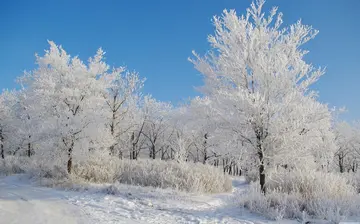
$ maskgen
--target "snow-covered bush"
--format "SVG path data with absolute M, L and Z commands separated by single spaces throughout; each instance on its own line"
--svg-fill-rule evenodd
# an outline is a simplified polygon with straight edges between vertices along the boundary
M 283 193 L 278 190 L 269 190 L 265 197 L 260 191 L 260 187 L 257 182 L 252 182 L 246 192 L 239 195 L 241 205 L 250 210 L 251 211 L 261 214 L 275 220 L 279 220 L 285 218 L 297 218 L 301 217 L 302 206 L 302 202 L 298 200 L 302 197 L 298 192 L 294 192 L 291 194 Z
M 259 171 L 255 169 L 251 169 L 246 172 L 245 173 L 245 178 L 248 183 L 255 182 L 259 180 Z
M 39 180 L 45 179 L 62 180 L 67 179 L 69 176 L 66 170 L 64 165 L 62 166 L 61 166 L 57 164 L 48 164 L 44 163 L 34 160 L 34 161 L 28 168 L 27 173 L 31 175 L 30 176 Z
M 9 175 L 13 174 L 24 173 L 27 169 L 30 163 L 30 161 L 28 157 L 24 157 L 6 156 L 5 158 L 0 160 L 0 175 Z
M 304 216 L 314 218 L 328 220 L 335 222 L 341 221 L 346 218 L 360 213 L 360 197 L 353 186 L 349 184 L 345 177 L 333 173 L 294 171 L 283 170 L 272 177 L 268 184 L 268 192 L 264 196 L 261 192 L 257 184 L 251 183 L 247 193 L 240 196 L 241 204 L 252 211 L 263 214 L 273 219 L 291 218 L 304 219 Z
M 193 192 L 215 193 L 219 192 L 223 192 L 231 190 L 231 180 L 219 170 L 211 166 L 195 163 L 179 163 L 173 161 L 169 162 L 149 160 L 140 160 L 138 161 L 129 161 L 129 162 L 119 177 L 119 181 L 123 183 L 164 188 L 171 188 Z
M 50 163 L 44 162 L 43 158 L 40 158 L 36 156 L 31 157 L 23 156 L 13 156 L 7 155 L 5 158 L 0 160 L 0 175 L 10 175 L 15 174 L 24 173 L 28 174 L 31 178 L 38 180 L 48 179 L 57 180 L 63 180 L 68 178 L 68 175 L 65 169 L 65 166 L 60 166 L 55 160 Z
M 344 175 L 347 179 L 351 185 L 355 187 L 358 193 L 360 193 L 360 172 L 354 173 L 350 172 L 352 173 L 345 173 L 341 174 Z
M 173 161 L 167 161 L 143 159 L 136 160 L 120 159 L 108 156 L 100 156 L 93 155 L 83 161 L 79 162 L 74 165 L 74 175 L 88 181 L 102 183 L 113 183 L 117 181 L 121 183 L 144 186 L 150 186 L 160 188 L 170 188 L 184 191 L 210 193 L 225 192 L 231 190 L 232 186 L 231 181 L 228 176 L 223 174 L 222 171 L 214 167 L 197 163 L 180 163 Z
M 92 154 L 88 156 L 82 160 L 76 162 L 74 166 L 74 176 L 75 176 L 90 182 L 101 183 L 113 183 L 116 179 L 118 173 L 122 171 L 124 165 L 125 165 L 123 161 L 115 157 L 109 156 L 105 156 L 99 153 L 95 153 L 97 154 Z
M 316 171 L 300 170 L 296 170 L 290 171 L 285 169 L 281 169 L 274 173 L 269 175 L 270 176 L 270 180 L 268 184 L 268 189 L 281 189 L 282 192 L 286 192 L 288 193 L 296 191 L 301 192 L 301 193 L 305 199 L 310 199 L 315 197 L 317 193 L 322 192 L 328 195 L 335 197 L 344 197 L 354 193 L 354 189 L 351 185 L 347 184 L 346 178 L 341 176 L 336 173 L 328 173 Z

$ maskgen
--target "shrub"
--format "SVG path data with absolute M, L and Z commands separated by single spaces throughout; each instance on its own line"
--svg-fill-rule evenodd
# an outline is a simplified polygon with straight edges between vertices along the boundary
M 42 160 L 36 156 L 29 157 L 25 156 L 11 156 L 7 155 L 4 159 L 0 159 L 0 175 L 8 175 L 24 173 L 28 174 L 30 178 L 36 181 L 39 181 L 41 185 L 44 185 L 50 187 L 57 186 L 67 182 L 67 186 L 70 184 L 69 177 L 64 167 L 56 163 L 56 160 L 51 163 L 42 162 L 47 160 Z
M 7 156 L 3 159 L 0 159 L 0 175 L 9 175 L 13 174 L 24 173 L 27 169 L 28 166 L 29 168 L 30 161 L 28 157 L 24 157 L 22 156 L 18 157 L 12 156 Z
M 289 218 L 304 219 L 304 217 L 309 217 L 319 219 L 329 220 L 334 222 L 338 222 L 348 217 L 360 214 L 360 197 L 353 186 L 349 184 L 346 178 L 334 173 L 312 172 L 307 172 L 298 170 L 294 171 L 283 170 L 276 174 L 269 175 L 269 180 L 267 186 L 268 190 L 266 195 L 260 194 L 259 183 L 252 183 L 246 193 L 240 196 L 241 204 L 252 211 L 263 214 L 270 218 L 275 219 Z
M 358 193 L 360 193 L 360 173 L 359 171 L 356 173 L 351 173 L 353 172 L 341 174 L 344 175 L 346 177 L 349 183 L 350 184 L 354 187 L 355 187 Z
M 251 169 L 246 172 L 245 173 L 245 178 L 248 183 L 255 182 L 259 180 L 259 173 L 258 169 Z
M 74 176 L 78 177 L 90 182 L 99 183 L 113 183 L 116 179 L 118 173 L 122 171 L 124 165 L 122 160 L 114 157 L 109 156 L 105 157 L 102 155 L 89 155 L 88 157 L 82 160 L 78 161 L 74 164 L 73 171 Z
M 38 160 L 34 160 L 28 168 L 27 173 L 29 173 L 31 177 L 39 179 L 39 180 L 44 179 L 61 180 L 68 179 L 68 177 L 69 177 L 64 165 L 62 166 L 58 164 L 50 164 L 39 162 L 36 161 Z
M 113 183 L 117 181 L 121 183 L 144 186 L 150 186 L 158 188 L 170 188 L 183 191 L 194 192 L 213 193 L 230 191 L 232 187 L 231 181 L 228 176 L 223 174 L 221 170 L 214 167 L 197 163 L 180 163 L 173 161 L 152 160 L 148 159 L 131 160 L 125 159 L 121 160 L 117 158 L 107 156 L 91 155 L 86 159 L 74 165 L 74 175 L 88 181 L 100 183 Z

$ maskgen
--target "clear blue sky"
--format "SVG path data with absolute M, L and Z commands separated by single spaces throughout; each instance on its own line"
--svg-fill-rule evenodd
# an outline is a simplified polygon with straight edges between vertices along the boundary
M 181 102 L 197 94 L 194 87 L 202 84 L 201 76 L 187 60 L 193 49 L 200 53 L 204 53 L 208 47 L 206 36 L 214 31 L 210 21 L 213 15 L 220 14 L 224 8 L 235 8 L 238 13 L 244 13 L 251 0 L 166 0 L 162 1 L 156 0 L 83 1 L 73 0 L 38 0 L 34 1 L 2 0 L 0 4 L 0 89 L 15 87 L 14 79 L 25 70 L 32 70 L 35 66 L 34 52 L 41 54 L 48 47 L 47 40 L 52 40 L 61 45 L 72 55 L 78 55 L 84 60 L 95 53 L 98 47 L 102 47 L 106 52 L 107 62 L 113 66 L 127 65 L 129 69 L 136 69 L 142 77 L 147 77 L 145 92 L 150 93 L 158 99 L 175 103 Z M 279 5 L 279 10 L 284 13 L 284 24 L 291 24 L 301 17 L 304 24 L 310 24 L 321 31 L 316 39 L 306 46 L 311 52 L 306 58 L 315 65 L 327 66 L 327 74 L 313 87 L 320 91 L 320 100 L 335 106 L 346 106 L 349 112 L 345 115 L 346 119 L 360 119 L 360 0 L 267 0 L 266 9 Z

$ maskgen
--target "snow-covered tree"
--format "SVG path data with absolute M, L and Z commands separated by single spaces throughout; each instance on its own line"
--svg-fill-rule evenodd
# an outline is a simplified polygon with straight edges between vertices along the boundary
M 190 108 L 192 115 L 192 119 L 195 123 L 195 128 L 197 137 L 195 145 L 198 152 L 198 149 L 203 157 L 202 160 L 205 164 L 210 158 L 217 167 L 220 163 L 222 163 L 224 171 L 231 169 L 232 166 L 239 168 L 245 169 L 249 167 L 249 160 L 251 160 L 245 151 L 244 142 L 237 137 L 236 130 L 231 129 L 227 124 L 227 121 L 218 116 L 217 115 L 218 111 L 214 109 L 214 104 L 209 97 L 195 97 L 191 103 Z M 205 136 L 207 137 L 205 141 Z
M 226 149 L 220 146 L 223 139 L 220 138 L 225 136 L 219 133 L 217 133 L 216 118 L 212 116 L 211 112 L 208 107 L 207 100 L 200 97 L 195 97 L 190 103 L 188 107 L 188 117 L 186 122 L 188 127 L 191 128 L 194 141 L 194 147 L 195 152 L 193 152 L 196 161 L 202 162 L 204 164 L 208 163 L 210 159 L 215 159 L 221 155 L 226 154 Z
M 28 94 L 31 98 L 34 106 L 42 114 L 43 124 L 42 133 L 50 136 L 55 145 L 60 146 L 62 150 L 66 152 L 67 156 L 67 171 L 71 174 L 74 149 L 78 152 L 82 150 L 86 151 L 92 148 L 108 148 L 112 143 L 112 139 L 109 133 L 105 131 L 105 120 L 108 116 L 108 110 L 104 110 L 107 91 L 113 78 L 107 72 L 109 67 L 103 60 L 104 53 L 101 48 L 97 52 L 95 56 L 89 59 L 88 64 L 83 63 L 78 57 L 72 57 L 61 47 L 50 41 L 50 49 L 45 51 L 45 56 L 37 56 L 37 60 L 38 68 L 30 73 L 26 73 L 21 79 L 22 84 L 28 89 Z
M 168 139 L 167 132 L 168 127 L 169 128 L 170 124 L 169 120 L 170 116 L 169 116 L 172 110 L 171 104 L 159 101 L 158 101 L 150 96 L 145 96 L 144 99 L 143 111 L 145 120 L 145 124 L 142 133 L 147 140 L 147 144 L 149 149 L 149 158 L 155 159 L 157 154 L 162 148 L 166 146 L 166 139 Z
M 122 154 L 120 147 L 118 147 L 120 142 L 125 143 L 128 138 L 127 133 L 131 132 L 132 137 L 135 142 L 135 130 L 133 130 L 137 123 L 134 118 L 134 113 L 137 113 L 139 101 L 140 101 L 142 97 L 140 91 L 143 86 L 145 79 L 140 79 L 138 73 L 126 71 L 125 68 L 120 67 L 119 69 L 114 69 L 111 75 L 114 79 L 112 81 L 110 87 L 108 91 L 106 103 L 108 108 L 111 112 L 108 127 L 109 125 L 110 132 L 114 139 L 114 144 L 110 148 L 111 154 L 115 154 L 115 150 L 119 155 Z
M 315 150 L 322 150 L 325 144 L 331 144 L 331 116 L 326 105 L 316 102 L 316 95 L 313 91 L 309 90 L 309 86 L 318 80 L 320 76 L 324 74 L 324 70 L 315 68 L 304 60 L 307 51 L 300 49 L 302 45 L 315 37 L 318 32 L 310 26 L 304 25 L 300 21 L 286 28 L 281 28 L 283 22 L 281 13 L 277 13 L 277 8 L 273 8 L 267 18 L 262 11 L 264 0 L 259 0 L 252 4 L 245 16 L 237 17 L 235 10 L 225 11 L 221 17 L 214 16 L 215 35 L 210 35 L 208 39 L 213 49 L 206 55 L 201 57 L 194 53 L 195 59 L 189 59 L 204 76 L 205 82 L 202 92 L 212 100 L 211 110 L 215 112 L 215 116 L 222 120 L 221 124 L 222 128 L 233 131 L 244 144 L 244 148 L 256 159 L 262 192 L 266 193 L 265 180 L 265 175 L 268 168 L 278 165 L 286 165 L 293 166 L 300 164 L 299 160 L 306 161 L 321 153 Z
M 147 148 L 146 144 L 147 140 L 143 134 L 143 131 L 146 124 L 147 118 L 146 114 L 143 107 L 145 101 L 143 97 L 136 95 L 138 97 L 132 98 L 131 106 L 127 113 L 126 119 L 122 120 L 122 125 L 123 124 L 122 128 L 127 130 L 124 131 L 119 139 L 115 140 L 120 142 L 118 144 L 122 146 L 121 150 L 129 153 L 129 159 L 136 160 L 140 154 L 142 150 Z M 125 127 L 124 124 L 128 124 Z M 127 155 L 124 156 L 127 157 Z
M 14 101 L 13 92 L 12 92 L 5 90 L 0 96 L 0 156 L 3 160 L 5 157 L 6 146 L 9 148 L 12 143 L 13 138 L 14 134 L 14 130 L 13 109 L 13 105 Z
M 351 125 L 344 121 L 335 124 L 334 130 L 336 143 L 337 147 L 337 150 L 335 154 L 335 160 L 341 174 L 347 170 L 352 170 L 355 172 L 356 169 L 360 160 L 360 129 L 357 129 L 357 124 Z

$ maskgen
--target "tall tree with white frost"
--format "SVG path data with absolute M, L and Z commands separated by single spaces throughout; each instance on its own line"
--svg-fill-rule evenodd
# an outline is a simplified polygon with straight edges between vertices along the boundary
M 200 161 L 204 164 L 208 163 L 210 159 L 215 159 L 221 155 L 226 154 L 226 148 L 219 145 L 222 141 L 223 134 L 217 133 L 217 121 L 211 115 L 211 111 L 209 111 L 207 99 L 203 99 L 199 97 L 195 97 L 191 102 L 188 108 L 188 119 L 186 122 L 188 127 L 191 127 L 193 133 L 194 139 L 194 144 L 195 152 L 193 153 L 195 157 L 195 161 Z
M 19 149 L 25 149 L 25 154 L 29 157 L 34 154 L 34 149 L 33 144 L 37 138 L 39 138 L 38 132 L 39 128 L 38 125 L 40 124 L 39 117 L 40 112 L 36 108 L 37 104 L 33 97 L 31 97 L 31 91 L 27 91 L 26 89 L 22 89 L 19 91 L 13 92 L 13 103 L 12 107 L 13 113 L 13 125 L 16 126 L 16 136 L 17 140 L 16 141 L 18 145 Z
M 223 128 L 234 131 L 244 144 L 248 154 L 256 158 L 262 192 L 266 194 L 266 173 L 269 168 L 281 165 L 295 166 L 316 156 L 324 144 L 330 144 L 332 137 L 330 129 L 331 125 L 331 116 L 326 105 L 322 105 L 316 101 L 316 94 L 309 90 L 309 86 L 318 80 L 320 76 L 324 74 L 324 70 L 315 68 L 303 59 L 307 52 L 301 49 L 302 45 L 315 37 L 318 32 L 310 26 L 304 25 L 300 21 L 286 28 L 281 28 L 282 22 L 282 14 L 277 12 L 277 7 L 273 8 L 267 18 L 262 11 L 265 0 L 259 0 L 252 4 L 245 16 L 238 17 L 234 10 L 224 11 L 221 17 L 214 16 L 215 34 L 208 37 L 212 49 L 206 56 L 201 57 L 194 53 L 195 59 L 189 59 L 204 76 L 205 85 L 202 89 L 203 93 L 212 100 L 212 109 L 219 118 L 223 120 Z
M 4 97 L 4 94 L 1 94 L 0 97 L 0 155 L 3 160 L 5 158 L 4 143 L 5 137 L 4 130 L 5 125 L 6 127 L 7 117 L 7 108 Z
M 36 107 L 36 103 L 30 101 L 27 95 L 27 91 L 23 89 L 19 91 L 5 91 L 1 94 L 1 98 L 0 102 L 2 110 L 0 112 L 2 119 L 0 119 L 1 134 L 0 137 L 3 141 L 2 142 L 1 149 L 6 147 L 7 153 L 10 153 L 14 155 L 18 153 L 25 155 L 29 157 L 34 154 L 34 150 L 33 143 L 40 137 L 37 135 L 39 120 L 39 113 L 33 109 L 35 105 Z
M 136 123 L 133 118 L 134 116 L 135 110 L 137 110 L 138 103 L 141 99 L 141 93 L 140 91 L 144 84 L 145 79 L 140 79 L 138 73 L 126 71 L 124 67 L 119 67 L 121 68 L 114 69 L 111 75 L 113 79 L 108 90 L 107 98 L 106 103 L 111 116 L 109 120 L 109 124 L 110 132 L 114 139 L 114 144 L 110 147 L 110 151 L 113 156 L 117 150 L 118 155 L 121 156 L 122 152 L 117 146 L 124 136 L 127 137 L 125 134 L 132 130 L 134 136 L 135 135 L 134 126 L 136 126 Z
M 142 130 L 142 134 L 144 135 L 147 140 L 147 142 L 149 149 L 149 158 L 155 159 L 157 154 L 161 149 L 161 148 L 165 146 L 167 137 L 165 135 L 167 130 L 170 126 L 169 119 L 172 108 L 171 104 L 163 102 L 158 101 L 150 96 L 145 96 L 144 99 L 143 111 L 145 119 L 145 124 Z
M 6 91 L 4 91 L 4 92 L 0 94 L 0 156 L 3 160 L 5 157 L 5 146 L 10 144 L 5 144 L 11 142 L 11 136 L 13 136 L 13 130 L 14 132 L 13 123 L 13 114 L 12 110 L 13 100 L 13 96 L 12 92 Z
M 88 150 L 92 148 L 108 149 L 112 143 L 112 138 L 105 129 L 105 119 L 109 117 L 108 110 L 104 110 L 107 91 L 113 78 L 107 72 L 109 67 L 103 60 L 104 53 L 100 48 L 94 57 L 89 59 L 88 64 L 84 64 L 78 57 L 70 57 L 63 48 L 50 41 L 50 49 L 45 51 L 45 56 L 37 56 L 37 60 L 38 68 L 33 71 L 24 75 L 21 80 L 31 93 L 29 93 L 37 107 L 43 116 L 43 132 L 51 135 L 53 140 L 56 145 L 62 145 L 61 148 L 66 152 L 67 160 L 66 164 L 68 173 L 71 173 L 74 151 Z

